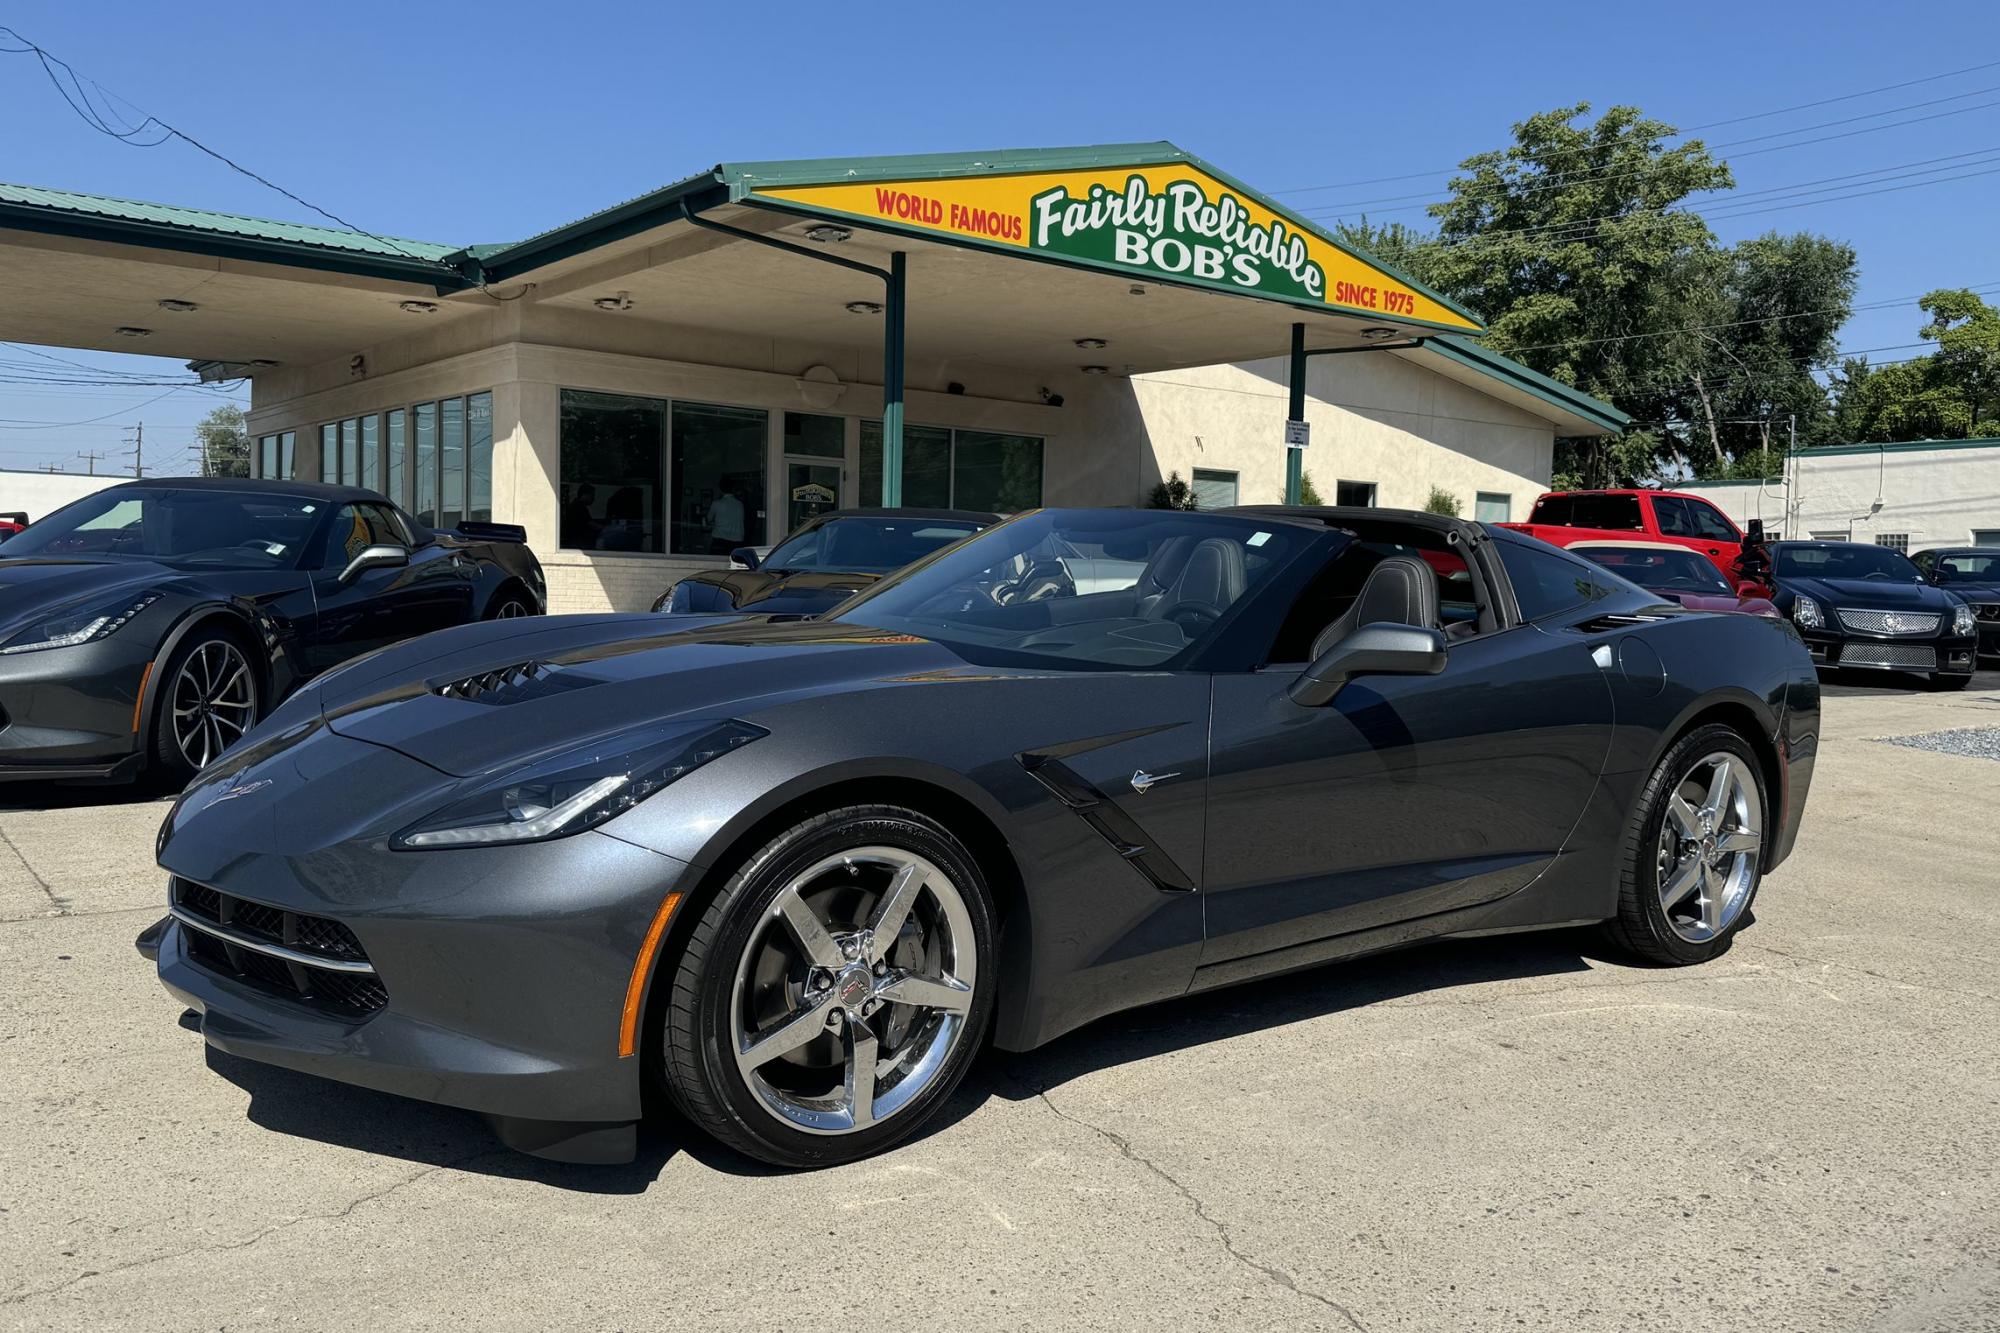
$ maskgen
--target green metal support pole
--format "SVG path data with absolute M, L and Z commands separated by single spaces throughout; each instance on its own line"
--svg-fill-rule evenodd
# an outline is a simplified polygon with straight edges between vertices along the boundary
M 900 506 L 903 498 L 906 253 L 897 251 L 892 253 L 886 300 L 883 383 L 882 454 L 882 507 L 889 508 Z
M 1307 355 L 1305 345 L 1305 327 L 1301 322 L 1292 325 L 1289 382 L 1288 420 L 1303 421 L 1305 417 Z M 1303 449 L 1286 445 L 1285 505 L 1296 506 L 1302 503 L 1303 465 Z

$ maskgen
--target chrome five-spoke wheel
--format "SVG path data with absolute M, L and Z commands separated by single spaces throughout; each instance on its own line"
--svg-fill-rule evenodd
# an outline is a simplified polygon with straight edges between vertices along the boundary
M 257 718 L 257 683 L 246 656 L 236 644 L 223 638 L 212 638 L 198 644 L 180 664 L 167 695 L 171 712 L 167 728 L 181 759 L 191 771 L 203 768 L 244 735 Z
M 792 1129 L 823 1135 L 854 1134 L 895 1116 L 935 1083 L 965 1035 L 979 977 L 972 919 L 960 887 L 933 861 L 901 847 L 860 846 L 820 858 L 786 881 L 748 940 L 737 965 L 729 1003 L 736 1066 L 762 1109 Z
M 1758 879 L 1764 824 L 1763 802 L 1755 776 L 1744 757 L 1717 750 L 1696 761 L 1669 792 L 1656 853 L 1659 903 L 1669 926 L 1681 939 L 1696 945 L 1717 939 L 1735 925 L 1747 905 Z

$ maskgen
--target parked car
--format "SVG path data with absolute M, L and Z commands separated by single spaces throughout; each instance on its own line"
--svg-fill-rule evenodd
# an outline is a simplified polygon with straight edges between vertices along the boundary
M 1731 585 L 1749 596 L 1768 596 L 1771 591 L 1761 523 L 1753 520 L 1751 531 L 1746 534 L 1705 497 L 1660 490 L 1624 489 L 1620 490 L 1551 492 L 1539 497 L 1525 523 L 1501 525 L 1564 548 L 1580 542 L 1646 537 L 1681 545 L 1706 557 Z
M 1891 670 L 1925 674 L 1934 689 L 1959 689 L 1969 683 L 1975 668 L 1977 629 L 1974 609 L 1951 591 L 1931 585 L 1910 558 L 1895 549 L 1853 542 L 1783 541 L 1769 544 L 1777 589 L 1773 601 L 1798 627 L 1817 667 Z
M 1567 549 L 1634 583 L 1690 609 L 1782 617 L 1774 603 L 1764 596 L 1749 595 L 1747 582 L 1741 590 L 1731 586 L 1710 560 L 1686 547 L 1655 540 L 1592 540 L 1573 543 Z
M 28 514 L 20 511 L 0 512 L 0 542 L 4 542 L 10 537 L 26 528 L 28 524 Z
M 577 616 L 532 626 L 491 624 L 384 651 L 292 698 L 180 798 L 159 835 L 171 913 L 137 941 L 179 1003 L 201 1011 L 206 1041 L 236 1055 L 486 1114 L 510 1145 L 575 1161 L 628 1158 L 650 1079 L 696 1124 L 747 1155 L 794 1168 L 846 1161 L 883 1150 L 934 1123 L 984 1042 L 1027 1051 L 1112 1011 L 1419 940 L 1602 920 L 1624 947 L 1664 965 L 1713 959 L 1746 922 L 1762 876 L 1793 848 L 1814 762 L 1820 687 L 1796 634 L 1759 616 L 1659 615 L 1657 598 L 1541 542 L 1450 517 L 1367 509 L 1036 510 L 885 578 L 822 618 Z M 1001 600 L 1019 570 L 1056 566 L 1072 551 L 1139 554 L 1126 585 Z M 1459 637 L 1444 634 L 1446 595 L 1465 601 Z M 1448 577 L 1412 551 L 1453 554 Z
M 198 478 L 133 481 L 98 491 L 48 515 L 0 547 L 0 779 L 130 779 L 147 769 L 177 784 L 209 764 L 300 683 L 361 653 L 449 625 L 539 613 L 545 605 L 543 574 L 519 527 L 470 522 L 453 531 L 428 531 L 374 491 L 304 483 Z
M 996 514 L 972 511 L 895 508 L 827 511 L 805 523 L 765 555 L 747 546 L 731 552 L 738 568 L 707 570 L 686 576 L 663 591 L 651 609 L 667 614 L 708 614 L 730 612 L 765 614 L 812 615 L 826 610 L 888 574 L 998 521 Z
M 1912 561 L 1934 586 L 1946 589 L 1973 606 L 1978 630 L 1978 652 L 1980 656 L 2000 656 L 2000 548 L 1962 547 L 1922 550 L 1911 556 Z

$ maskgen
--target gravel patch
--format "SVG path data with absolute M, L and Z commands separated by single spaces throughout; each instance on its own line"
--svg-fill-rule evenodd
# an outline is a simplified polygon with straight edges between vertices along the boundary
M 1888 743 L 1949 754 L 2000 760 L 2000 727 L 1955 729 L 1907 736 L 1882 738 Z

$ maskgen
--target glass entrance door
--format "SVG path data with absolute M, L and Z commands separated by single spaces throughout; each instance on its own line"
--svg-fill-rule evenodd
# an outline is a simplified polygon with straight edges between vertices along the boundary
M 840 507 L 841 467 L 836 463 L 810 462 L 787 460 L 787 533 L 793 532 L 816 515 Z

